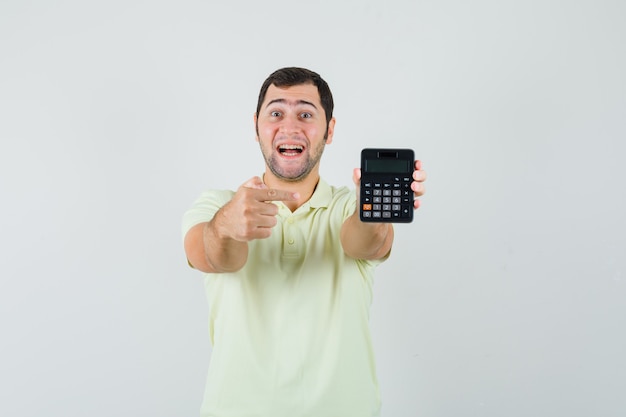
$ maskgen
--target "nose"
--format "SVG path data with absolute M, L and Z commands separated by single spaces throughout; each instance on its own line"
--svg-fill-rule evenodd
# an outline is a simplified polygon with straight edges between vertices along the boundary
M 301 131 L 300 123 L 297 116 L 292 115 L 286 115 L 283 119 L 280 125 L 280 132 L 285 134 L 289 134 L 298 133 Z

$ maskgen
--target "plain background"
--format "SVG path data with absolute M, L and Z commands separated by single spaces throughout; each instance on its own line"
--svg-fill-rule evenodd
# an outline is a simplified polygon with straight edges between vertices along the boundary
M 413 147 L 429 173 L 428 191 L 413 224 L 398 226 L 393 257 L 377 271 L 372 322 L 385 417 L 542 416 L 618 417 L 626 414 L 626 199 L 623 164 L 626 134 L 626 3 L 620 0 L 328 1 L 52 1 L 3 0 L 0 4 L 0 416 L 197 416 L 209 357 L 207 307 L 200 274 L 186 267 L 180 229 L 181 215 L 205 188 L 233 188 L 264 169 L 251 123 L 259 87 L 268 74 L 281 66 L 305 66 L 319 72 L 330 84 L 336 99 L 337 134 L 323 157 L 322 174 L 331 184 L 351 185 L 351 168 L 358 166 L 360 149 L 367 146 Z

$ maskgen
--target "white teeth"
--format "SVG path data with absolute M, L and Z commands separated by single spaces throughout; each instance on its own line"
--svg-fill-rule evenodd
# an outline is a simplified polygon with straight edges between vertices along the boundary
M 303 146 L 299 145 L 280 145 L 279 147 L 279 151 L 284 154 L 298 154 L 302 152 L 303 152 Z

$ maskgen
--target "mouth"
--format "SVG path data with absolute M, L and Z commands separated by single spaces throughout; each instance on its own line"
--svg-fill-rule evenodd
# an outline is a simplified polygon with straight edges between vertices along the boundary
M 302 145 L 288 144 L 282 144 L 277 147 L 278 152 L 282 155 L 285 156 L 296 156 L 300 154 L 304 151 L 304 147 Z

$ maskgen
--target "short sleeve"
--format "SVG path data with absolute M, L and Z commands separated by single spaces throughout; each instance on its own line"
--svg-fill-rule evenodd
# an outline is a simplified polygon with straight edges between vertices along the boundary
M 218 210 L 232 199 L 234 195 L 234 191 L 220 190 L 210 190 L 202 193 L 199 198 L 195 201 L 190 209 L 184 213 L 182 223 L 182 236 L 183 240 L 186 235 L 191 228 L 198 224 L 211 221 Z

